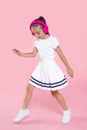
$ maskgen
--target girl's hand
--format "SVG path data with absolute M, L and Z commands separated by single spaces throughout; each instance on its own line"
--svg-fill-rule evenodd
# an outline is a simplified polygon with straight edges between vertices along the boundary
M 21 56 L 21 52 L 17 49 L 12 49 L 13 53 L 18 54 L 16 55 Z
M 71 67 L 67 68 L 67 71 L 70 77 L 71 76 L 73 79 L 74 74 L 72 69 L 70 68 Z

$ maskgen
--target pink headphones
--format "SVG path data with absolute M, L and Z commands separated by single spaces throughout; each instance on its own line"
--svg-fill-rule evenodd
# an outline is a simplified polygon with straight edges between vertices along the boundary
M 31 28 L 34 24 L 38 24 L 43 26 L 43 30 L 45 33 L 49 33 L 48 28 L 48 26 L 43 22 L 39 20 L 34 20 L 30 25 L 30 30 Z

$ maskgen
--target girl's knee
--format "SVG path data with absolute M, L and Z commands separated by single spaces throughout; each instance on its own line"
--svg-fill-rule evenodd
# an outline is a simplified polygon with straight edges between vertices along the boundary
M 26 89 L 28 93 L 29 92 L 33 92 L 33 91 L 35 87 L 30 84 L 28 84 Z
M 51 91 L 51 94 L 54 98 L 55 96 L 60 94 L 59 91 L 55 90 L 57 91 Z
M 57 91 L 51 91 L 51 95 L 54 96 L 59 92 Z

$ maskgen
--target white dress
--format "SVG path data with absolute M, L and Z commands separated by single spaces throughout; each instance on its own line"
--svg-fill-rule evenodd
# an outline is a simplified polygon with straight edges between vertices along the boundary
M 59 47 L 59 43 L 60 44 L 56 38 L 57 37 L 54 37 L 50 36 L 49 38 L 45 39 L 39 39 L 35 40 L 34 46 L 37 48 L 40 58 L 40 62 L 39 63 L 33 72 L 30 79 L 29 83 L 38 88 L 44 89 L 47 90 L 51 90 L 53 91 L 66 87 L 68 84 L 67 80 L 64 74 L 57 64 L 56 65 L 55 58 L 55 50 L 58 45 Z

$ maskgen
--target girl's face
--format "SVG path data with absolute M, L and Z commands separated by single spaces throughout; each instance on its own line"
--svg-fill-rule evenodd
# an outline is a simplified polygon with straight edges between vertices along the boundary
M 42 39 L 44 39 L 45 34 L 46 35 L 43 30 L 40 26 L 34 27 L 32 25 L 31 30 L 32 34 L 37 38 Z

